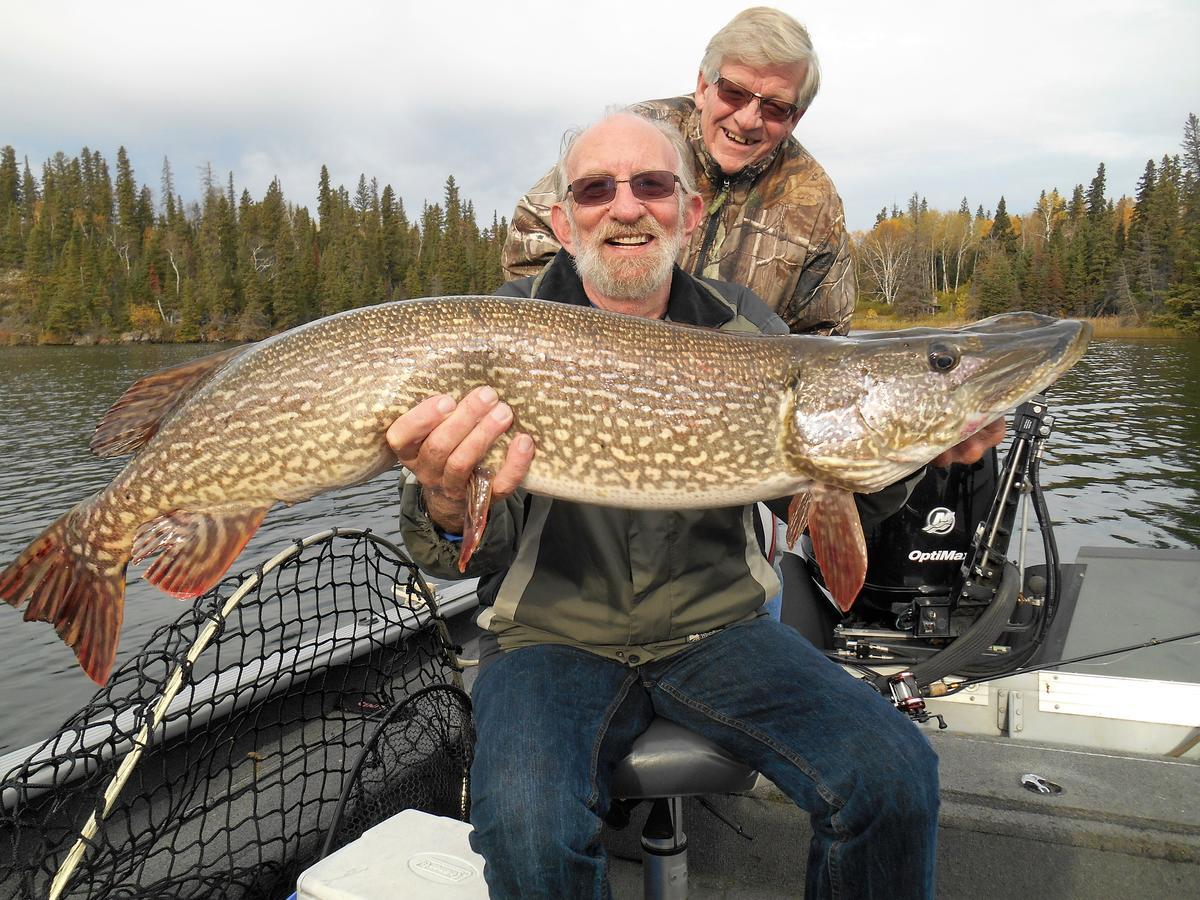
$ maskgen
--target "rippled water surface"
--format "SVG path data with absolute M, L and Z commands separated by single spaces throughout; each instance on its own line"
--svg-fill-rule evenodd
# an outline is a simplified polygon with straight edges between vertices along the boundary
M 1128 545 L 1200 548 L 1200 386 L 1200 343 L 1178 341 L 1158 342 L 1099 341 L 1049 394 L 1058 421 L 1041 470 L 1064 562 L 1083 545 Z M 97 460 L 86 446 L 96 422 L 125 386 L 144 373 L 210 352 L 214 348 L 193 346 L 133 346 L 82 348 L 0 348 L 0 565 L 6 564 L 51 521 L 88 494 L 102 488 L 121 467 L 123 460 Z M 23 623 L 20 613 L 0 603 L 0 753 L 41 739 L 92 696 L 94 688 L 50 627 L 42 623 Z M 394 530 L 396 475 L 393 471 L 371 483 L 271 513 L 234 568 L 244 568 L 272 555 L 286 542 L 334 525 L 370 527 L 387 534 Z M 136 578 L 129 586 L 119 662 L 133 654 L 156 628 L 178 617 L 180 605 Z
M 0 565 L 6 565 L 47 525 L 81 499 L 105 486 L 126 460 L 93 458 L 87 446 L 96 423 L 125 387 L 142 375 L 213 351 L 204 345 L 152 345 L 146 346 L 78 348 L 0 348 Z M 0 602 L 0 753 L 31 743 L 56 729 L 70 714 L 91 699 L 95 689 L 51 627 L 43 623 L 24 623 L 19 612 Z M 395 531 L 397 473 L 392 471 L 366 484 L 272 511 L 233 567 L 240 570 L 269 558 L 293 539 L 306 537 L 332 525 L 370 527 L 386 535 Z M 178 617 L 182 605 L 135 577 L 129 583 L 117 665 L 134 655 L 153 631 Z
M 1200 343 L 1193 341 L 1139 342 L 1104 340 L 1092 343 L 1085 358 L 1047 393 L 1057 420 L 1042 469 L 1042 483 L 1048 492 L 1054 521 L 1063 523 L 1056 533 L 1063 561 L 1073 560 L 1076 548 L 1086 545 L 1133 545 L 1161 548 L 1200 548 Z

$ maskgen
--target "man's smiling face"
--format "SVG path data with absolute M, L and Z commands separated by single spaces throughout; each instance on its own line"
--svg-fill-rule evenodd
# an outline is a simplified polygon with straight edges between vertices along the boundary
M 592 174 L 617 178 L 616 193 L 608 203 L 578 206 L 569 198 L 555 204 L 551 214 L 555 232 L 566 249 L 576 257 L 576 266 L 590 298 L 594 292 L 610 299 L 637 300 L 669 291 L 672 268 L 677 254 L 698 221 L 703 204 L 697 195 L 684 196 L 678 188 L 662 199 L 642 200 L 635 196 L 629 180 L 639 173 L 659 171 L 678 173 L 681 164 L 677 153 L 666 137 L 646 120 L 628 114 L 617 115 L 591 128 L 579 138 L 569 154 L 568 175 L 572 179 Z
M 709 83 L 701 72 L 698 80 L 695 98 L 700 114 L 702 135 L 706 148 L 725 174 L 730 175 L 769 156 L 792 132 L 803 111 L 782 122 L 766 121 L 761 115 L 759 100 L 753 99 L 740 109 L 725 102 L 719 96 L 715 83 Z M 719 68 L 721 76 L 754 93 L 794 105 L 807 68 L 802 64 L 751 66 L 728 60 Z

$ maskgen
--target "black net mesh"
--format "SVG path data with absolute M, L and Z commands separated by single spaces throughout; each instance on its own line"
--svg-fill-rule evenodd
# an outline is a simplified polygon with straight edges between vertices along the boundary
M 389 711 L 368 740 L 347 781 L 334 823 L 329 831 L 323 855 L 354 840 L 372 826 L 405 809 L 416 808 L 429 813 L 466 820 L 470 808 L 469 775 L 474 744 L 470 700 L 462 690 L 451 685 L 432 685 L 402 700 Z
M 446 708 L 451 692 L 421 690 L 455 680 L 445 623 L 431 615 L 433 600 L 416 569 L 397 547 L 366 532 L 338 531 L 294 545 L 288 558 L 261 566 L 240 603 L 222 615 L 246 576 L 227 579 L 173 624 L 158 631 L 137 656 L 117 670 L 106 687 L 18 766 L 0 774 L 0 898 L 46 898 L 56 873 L 93 812 L 103 808 L 105 792 L 178 663 L 205 630 L 216 623 L 216 636 L 192 667 L 185 665 L 181 691 L 147 741 L 147 747 L 85 851 L 62 896 L 72 898 L 284 898 L 292 891 L 297 874 L 318 857 L 351 768 L 385 716 L 396 720 L 375 742 L 391 762 L 367 771 L 391 773 L 387 803 L 369 799 L 379 793 L 369 781 L 345 804 L 356 829 L 363 830 L 372 803 L 385 815 L 407 806 L 457 815 L 470 743 L 466 707 Z M 447 771 L 441 793 L 425 784 L 406 801 L 397 785 Z M 425 699 L 405 707 L 398 702 L 414 693 Z

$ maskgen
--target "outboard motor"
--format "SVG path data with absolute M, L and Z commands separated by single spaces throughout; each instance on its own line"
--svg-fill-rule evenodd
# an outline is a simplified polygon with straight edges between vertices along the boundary
M 995 494 L 998 468 L 995 449 L 974 465 L 955 464 L 947 468 L 930 467 L 900 511 L 865 531 L 868 561 L 865 583 L 853 610 L 863 620 L 893 628 L 897 619 L 918 597 L 949 596 L 957 583 L 963 563 L 967 560 L 978 526 L 986 517 Z
M 947 673 L 995 672 L 1014 668 L 1031 657 L 1043 641 L 1057 607 L 1059 594 L 1058 555 L 1038 476 L 1042 448 L 1054 425 L 1043 397 L 1036 397 L 1017 408 L 1013 421 L 1014 438 L 1000 466 L 994 450 L 973 466 L 931 467 L 900 511 L 867 531 L 868 566 L 865 584 L 849 615 L 842 617 L 829 599 L 806 536 L 801 541 L 802 557 L 785 554 L 783 619 L 837 660 L 874 661 L 912 666 L 911 678 L 918 691 Z M 1010 541 L 1018 530 L 1017 513 L 1022 498 L 1027 496 L 1036 515 L 1048 565 L 1027 586 L 1023 542 L 1018 564 L 1007 560 Z M 895 685 L 878 684 L 885 694 Z M 1018 526 L 1024 541 L 1025 523 Z
M 998 465 L 996 449 L 990 449 L 977 464 L 930 467 L 900 511 L 864 531 L 869 561 L 865 581 L 848 619 L 857 627 L 911 632 L 911 617 L 918 603 L 943 610 L 961 579 L 962 566 L 969 557 L 979 524 L 986 518 L 996 493 Z M 782 621 L 795 627 L 819 648 L 834 648 L 834 630 L 843 618 L 829 597 L 807 533 L 798 542 L 799 555 L 783 554 L 784 598 Z

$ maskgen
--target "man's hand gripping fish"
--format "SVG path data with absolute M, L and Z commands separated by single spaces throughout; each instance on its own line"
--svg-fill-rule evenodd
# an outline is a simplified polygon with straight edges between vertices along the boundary
M 304 325 L 265 340 L 150 375 L 133 384 L 101 420 L 90 446 L 98 456 L 135 455 L 109 485 L 54 522 L 0 575 L 0 596 L 13 606 L 26 605 L 24 619 L 51 622 L 93 680 L 105 684 L 114 664 L 123 611 L 127 566 L 157 556 L 143 577 L 172 596 L 195 599 L 218 582 L 276 502 L 294 503 L 372 478 L 396 464 L 384 436 L 390 423 L 430 394 L 462 396 L 488 383 L 514 411 L 513 433 L 529 433 L 537 451 L 523 485 L 530 491 L 572 501 L 632 508 L 709 508 L 806 493 L 810 500 L 793 504 L 792 529 L 801 527 L 805 507 L 819 562 L 839 604 L 847 610 L 862 584 L 867 558 L 851 492 L 874 492 L 898 480 L 1050 384 L 1082 356 L 1091 329 L 1084 323 L 1023 313 L 1004 314 L 958 330 L 917 329 L 852 338 L 737 335 L 537 300 L 466 297 L 398 302 L 353 310 Z M 463 570 L 485 527 L 490 491 L 487 465 L 478 471 L 461 554 Z M 486 462 L 498 465 L 509 442 L 506 434 Z

